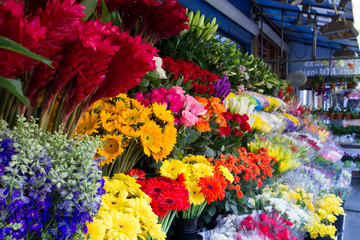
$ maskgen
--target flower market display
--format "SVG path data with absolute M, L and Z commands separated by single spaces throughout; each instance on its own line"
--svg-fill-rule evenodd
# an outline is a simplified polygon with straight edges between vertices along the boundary
M 291 87 L 288 81 L 280 79 L 267 68 L 266 64 L 252 55 L 241 53 L 235 44 L 220 41 L 215 36 L 219 24 L 215 19 L 184 8 L 175 0 L 76 1 L 68 0 L 27 1 L 3 0 L 0 4 L 0 36 L 8 45 L 0 48 L 0 239 L 58 239 L 132 240 L 197 239 L 201 233 L 203 239 L 268 240 L 297 240 L 327 237 L 334 239 L 343 229 L 338 223 L 344 214 L 343 204 L 350 193 L 351 174 L 336 163 L 340 160 L 349 161 L 357 157 L 345 155 L 336 144 L 330 131 L 314 118 L 306 108 L 293 100 Z

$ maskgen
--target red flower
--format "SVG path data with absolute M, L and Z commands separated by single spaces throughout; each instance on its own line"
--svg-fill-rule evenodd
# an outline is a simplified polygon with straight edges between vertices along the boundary
M 91 100 L 92 103 L 104 97 L 114 97 L 120 93 L 124 93 L 138 84 L 148 71 L 154 70 L 156 69 L 155 62 L 152 60 L 154 56 L 157 56 L 156 52 L 157 50 L 146 43 L 139 37 L 133 38 L 124 33 L 120 33 L 119 36 L 114 39 L 115 44 L 121 47 L 112 58 L 109 64 L 104 83 L 95 93 Z
M 143 170 L 137 169 L 130 169 L 128 173 L 126 174 L 133 177 L 138 180 L 144 180 L 145 178 L 145 172 Z
M 229 120 L 233 118 L 234 116 L 234 114 L 228 111 L 226 111 L 226 112 L 222 114 L 225 118 L 225 119 Z
M 231 128 L 228 126 L 224 127 L 217 127 L 217 128 L 220 132 L 219 131 L 218 136 L 224 135 L 227 136 L 231 133 Z

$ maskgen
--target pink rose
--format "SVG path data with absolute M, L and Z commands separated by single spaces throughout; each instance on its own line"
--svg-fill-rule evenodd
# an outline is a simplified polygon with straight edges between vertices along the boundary
M 174 93 L 178 94 L 181 100 L 182 103 L 185 99 L 184 90 L 183 91 L 182 87 L 178 86 L 175 86 L 171 87 L 168 91 L 168 93 Z
M 157 102 L 159 103 L 163 103 L 165 102 L 165 98 L 166 92 L 165 95 L 163 90 L 159 88 L 160 89 L 152 89 L 151 94 L 151 103 Z
M 183 103 L 185 107 L 185 110 L 189 111 L 193 114 L 197 116 L 199 116 L 203 115 L 207 113 L 207 111 L 204 106 L 200 103 L 193 97 L 189 95 L 186 95 L 186 97 Z
M 198 121 L 197 115 L 196 117 L 193 113 L 192 113 L 187 110 L 185 110 L 182 112 L 182 116 L 180 117 L 179 122 L 180 124 L 184 124 L 184 127 L 189 127 L 195 125 Z

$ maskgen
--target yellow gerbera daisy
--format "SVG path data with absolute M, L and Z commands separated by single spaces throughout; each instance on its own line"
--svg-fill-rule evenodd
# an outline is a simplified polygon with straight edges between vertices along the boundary
M 146 200 L 141 198 L 132 198 L 127 201 L 128 206 L 125 211 L 130 214 L 134 215 L 136 217 L 142 222 L 152 222 L 157 223 L 158 221 L 158 216 L 153 212 L 152 208 Z
M 141 128 L 141 133 L 140 138 L 144 149 L 144 153 L 148 156 L 150 156 L 152 152 L 157 153 L 160 151 L 163 144 L 163 138 L 161 128 L 153 121 L 149 121 L 144 124 Z
M 144 121 L 139 110 L 135 109 L 128 109 L 128 110 L 121 112 L 120 120 L 119 121 L 124 125 L 136 125 L 137 123 L 144 122 Z
M 146 238 L 144 239 L 148 239 L 148 235 L 152 236 L 151 237 L 151 239 L 161 240 L 165 240 L 166 239 L 166 235 L 162 230 L 162 226 L 163 225 L 152 222 L 143 222 L 142 225 L 144 229 L 143 233 L 142 235 Z
M 219 168 L 223 176 L 231 183 L 234 181 L 234 177 L 231 173 L 227 167 L 220 165 Z
M 145 109 L 146 107 L 139 102 L 135 99 L 131 99 L 132 106 L 138 110 L 141 111 Z
M 170 124 L 168 123 L 165 127 L 163 131 L 164 144 L 163 147 L 164 151 L 169 153 L 167 154 L 170 154 L 171 153 L 176 143 L 177 139 L 177 130 L 174 125 L 175 124 Z
M 76 128 L 76 132 L 81 135 L 86 134 L 91 135 L 89 134 L 95 133 L 98 131 L 96 130 L 99 126 L 98 125 L 99 123 L 98 114 L 94 113 L 85 112 L 85 113 L 79 122 Z
M 137 239 L 138 234 L 141 234 L 141 226 L 137 218 L 131 215 L 116 211 L 111 211 L 113 212 L 109 212 L 109 214 L 104 216 L 104 224 L 107 228 L 108 230 L 107 235 L 108 239 L 121 240 L 130 240 Z
M 174 121 L 174 117 L 171 112 L 172 111 L 166 110 L 165 106 L 160 104 L 156 102 L 152 104 L 152 108 L 155 115 L 157 117 L 163 121 L 166 122 L 173 123 Z
M 113 181 L 118 181 L 122 182 L 125 186 L 124 187 L 128 192 L 130 195 L 139 197 L 146 200 L 148 202 L 152 201 L 151 200 L 151 198 L 146 194 L 142 191 L 140 189 L 141 185 L 137 183 L 136 179 L 135 178 L 130 176 L 123 173 L 117 173 L 119 174 L 115 174 L 113 178 Z
M 104 227 L 104 222 L 100 219 L 95 218 L 94 217 L 93 222 L 87 222 L 87 234 L 84 236 L 86 240 L 89 233 L 90 235 L 92 240 L 103 240 L 105 235 L 106 229 L 105 225 Z
M 181 160 L 185 163 L 202 163 L 206 164 L 210 166 L 211 165 L 210 163 L 204 156 L 200 155 L 194 155 L 190 154 L 186 156 Z
M 189 200 L 190 204 L 193 204 L 194 206 L 202 204 L 205 200 L 205 198 L 204 194 L 200 192 L 202 188 L 197 185 L 197 182 L 194 182 L 186 181 L 186 187 L 189 191 Z
M 100 162 L 100 166 L 102 166 L 106 163 L 111 163 L 117 156 L 122 154 L 123 152 L 122 143 L 122 139 L 123 139 L 122 135 L 106 135 L 100 140 L 106 141 L 105 144 L 97 149 L 100 156 L 105 156 L 107 160 Z
M 199 179 L 200 177 L 211 176 L 214 174 L 213 169 L 214 171 L 213 167 L 203 163 L 196 163 L 191 165 L 192 169 L 191 170 L 193 175 L 194 175 Z
M 116 195 L 110 194 L 106 194 L 102 196 L 102 206 L 106 209 L 110 211 L 115 210 L 124 210 L 127 206 L 128 201 L 127 198 L 127 193 L 123 191 L 122 194 L 120 191 L 119 197 L 114 196 Z
M 135 130 L 132 126 L 127 125 L 123 125 L 116 129 L 118 130 L 123 134 L 128 137 L 140 137 L 141 131 L 138 129 Z
M 108 193 L 116 194 L 121 191 L 124 190 L 126 190 L 126 184 L 124 182 L 117 179 L 105 180 L 109 177 L 102 177 L 105 179 L 104 190 Z
M 160 168 L 160 175 L 166 177 L 173 179 L 175 179 L 179 176 L 178 175 L 186 171 L 185 169 L 185 165 L 180 160 L 176 159 L 170 159 L 172 160 L 167 160 L 163 161 L 163 165 Z

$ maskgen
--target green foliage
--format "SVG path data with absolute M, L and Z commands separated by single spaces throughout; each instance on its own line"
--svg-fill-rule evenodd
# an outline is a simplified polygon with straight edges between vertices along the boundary
M 27 98 L 23 95 L 22 86 L 22 84 L 20 80 L 5 78 L 0 76 L 0 88 L 4 88 L 6 89 L 16 96 L 25 106 L 29 107 L 29 102 Z
M 85 6 L 85 7 L 84 11 L 83 11 L 85 15 L 82 19 L 83 21 L 87 20 L 91 19 L 90 18 L 93 14 L 97 5 L 98 0 L 83 0 L 79 3 L 84 6 Z
M 345 127 L 341 124 L 329 124 L 329 129 L 332 131 L 333 135 L 338 136 L 350 134 L 357 133 L 355 134 L 359 133 L 360 129 L 360 126 L 347 126 Z

